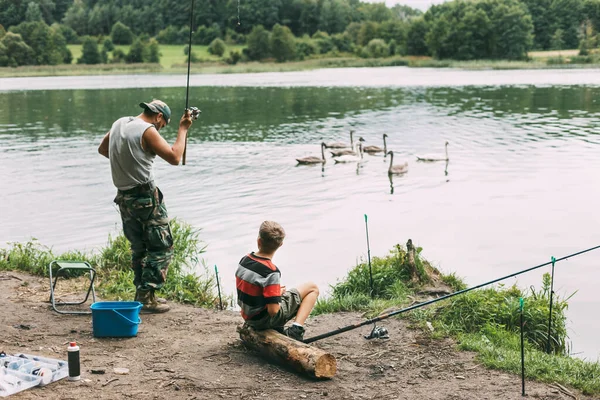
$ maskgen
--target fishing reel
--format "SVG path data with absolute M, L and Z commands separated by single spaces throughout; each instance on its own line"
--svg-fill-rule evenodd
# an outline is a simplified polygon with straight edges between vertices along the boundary
M 197 120 L 200 114 L 201 114 L 201 110 L 199 108 L 195 107 L 189 107 L 188 110 L 190 111 L 190 115 L 193 120 Z
M 374 339 L 389 339 L 389 334 L 388 330 L 384 327 L 382 326 L 378 326 L 374 324 L 373 328 L 369 335 L 364 335 L 365 339 L 369 340 Z

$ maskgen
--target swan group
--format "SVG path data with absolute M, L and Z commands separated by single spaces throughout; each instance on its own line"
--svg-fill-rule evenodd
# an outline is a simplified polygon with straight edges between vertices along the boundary
M 326 162 L 325 149 L 337 149 L 330 151 L 335 163 L 357 163 L 357 167 L 364 162 L 364 153 L 371 155 L 375 155 L 382 153 L 384 157 L 390 156 L 389 164 L 387 172 L 390 178 L 394 175 L 402 175 L 408 172 L 408 162 L 404 161 L 394 165 L 394 150 L 388 150 L 387 143 L 388 133 L 383 133 L 383 147 L 373 145 L 363 146 L 364 138 L 360 136 L 356 144 L 354 144 L 354 130 L 350 130 L 350 146 L 346 143 L 341 142 L 321 143 L 321 157 L 311 156 L 296 159 L 298 165 L 319 164 L 324 165 Z M 445 141 L 445 154 L 439 154 L 417 155 L 417 161 L 429 162 L 444 161 L 449 162 L 448 148 L 449 142 Z

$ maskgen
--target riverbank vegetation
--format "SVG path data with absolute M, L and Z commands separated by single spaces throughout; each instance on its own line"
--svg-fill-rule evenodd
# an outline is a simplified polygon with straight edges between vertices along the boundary
M 488 367 L 520 374 L 521 369 L 520 346 L 520 298 L 524 299 L 524 325 L 526 372 L 527 378 L 548 382 L 556 382 L 577 388 L 588 394 L 600 394 L 600 364 L 568 357 L 569 349 L 565 313 L 568 306 L 568 298 L 559 298 L 555 293 L 552 314 L 552 328 L 550 334 L 550 354 L 547 354 L 550 277 L 545 273 L 540 289 L 521 290 L 515 286 L 508 287 L 503 285 L 473 291 L 399 315 L 411 324 L 431 333 L 433 337 L 455 337 L 461 349 L 477 352 L 480 361 Z M 366 262 L 362 262 L 349 271 L 344 279 L 331 287 L 332 296 L 318 302 L 314 310 L 316 314 L 344 311 L 363 311 L 367 317 L 375 317 L 381 313 L 400 309 L 432 298 L 429 293 L 439 291 L 440 287 L 447 286 L 453 291 L 464 289 L 466 285 L 453 274 L 448 275 L 442 274 L 421 257 L 417 248 L 412 265 L 407 250 L 398 244 L 386 257 L 372 257 L 373 294 L 371 298 L 369 266 Z M 415 267 L 422 271 L 416 280 L 412 271 Z
M 34 239 L 26 243 L 10 243 L 8 248 L 0 250 L 0 270 L 17 270 L 40 276 L 48 276 L 47 268 L 51 261 L 57 259 L 87 261 L 97 270 L 97 280 L 96 289 L 100 296 L 106 299 L 123 300 L 132 300 L 135 294 L 129 244 L 122 233 L 114 237 L 109 236 L 107 245 L 95 253 L 86 253 L 78 251 L 71 251 L 58 255 Z M 199 231 L 185 223 L 174 220 L 171 224 L 174 241 L 174 256 L 169 268 L 166 283 L 159 294 L 172 301 L 204 307 L 214 307 L 218 302 L 215 278 L 203 264 L 201 257 L 205 247 L 199 238 Z M 200 275 L 194 271 L 203 271 Z
M 519 330 L 520 324 L 519 299 L 524 298 L 524 334 L 526 342 L 526 373 L 528 378 L 548 382 L 556 382 L 580 389 L 586 394 L 600 394 L 600 364 L 569 357 L 565 311 L 568 299 L 554 295 L 550 341 L 550 354 L 546 353 L 550 287 L 549 276 L 545 274 L 540 288 L 523 291 L 516 287 L 497 286 L 470 292 L 399 315 L 411 324 L 428 332 L 435 338 L 450 336 L 457 340 L 461 349 L 475 351 L 485 366 L 520 374 L 520 351 Z M 386 257 L 372 257 L 373 289 L 372 293 L 368 263 L 362 262 L 350 270 L 344 279 L 331 287 L 331 296 L 318 301 L 313 314 L 334 313 L 344 311 L 360 311 L 371 317 L 429 299 L 433 293 L 449 293 L 464 289 L 466 285 L 453 274 L 442 274 L 420 255 L 422 249 L 414 248 L 409 251 L 397 244 Z M 120 234 L 115 237 L 109 237 L 107 245 L 94 254 L 72 251 L 58 255 L 35 240 L 24 243 L 10 243 L 8 248 L 0 250 L 0 270 L 17 270 L 40 276 L 48 276 L 47 267 L 53 259 L 88 261 L 98 272 L 97 291 L 104 299 L 130 300 L 134 297 L 133 276 L 130 266 L 129 246 L 124 236 Z M 167 282 L 160 294 L 170 300 L 202 307 L 214 308 L 218 303 L 215 278 L 200 258 L 206 248 L 199 238 L 199 231 L 184 223 L 175 220 L 172 224 L 174 239 L 174 258 L 169 269 Z M 232 297 L 224 297 L 224 305 L 232 305 Z
M 231 65 L 255 62 L 271 64 L 293 62 L 305 69 L 314 63 L 303 64 L 302 60 L 352 58 L 360 65 L 368 65 L 367 60 L 401 59 L 408 66 L 461 66 L 456 62 L 473 61 L 483 65 L 501 65 L 508 69 L 506 60 L 519 61 L 510 68 L 534 68 L 546 65 L 593 65 L 599 62 L 600 0 L 455 0 L 432 6 L 425 12 L 400 5 L 389 8 L 383 3 L 367 3 L 357 0 L 247 0 L 240 3 L 234 0 L 218 2 L 198 0 L 194 23 L 192 61 L 223 72 L 238 72 Z M 160 63 L 160 71 L 168 73 L 179 72 L 186 60 L 189 35 L 189 3 L 172 0 L 140 2 L 136 0 L 0 0 L 0 59 L 0 76 L 19 75 L 8 67 L 52 65 L 103 65 L 98 68 L 72 68 L 73 74 L 110 71 L 139 70 L 124 68 L 120 64 Z M 531 50 L 543 51 L 577 49 L 577 55 L 550 57 L 540 60 L 529 56 Z M 415 57 L 427 58 L 427 63 L 410 61 Z M 69 68 L 47 69 L 48 74 Z

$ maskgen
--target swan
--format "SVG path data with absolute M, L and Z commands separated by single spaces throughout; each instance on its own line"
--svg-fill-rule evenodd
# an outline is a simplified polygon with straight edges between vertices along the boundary
M 359 143 L 355 146 L 356 150 L 354 155 L 343 155 L 334 159 L 335 163 L 342 163 L 361 162 L 363 158 L 362 145 L 362 144 L 359 140 Z
M 340 150 L 336 150 L 330 151 L 333 157 L 338 157 L 346 155 L 357 155 L 355 149 L 344 149 Z M 365 141 L 364 138 L 361 137 L 358 139 L 360 143 Z
M 343 148 L 348 148 L 348 147 L 352 148 L 354 147 L 353 138 L 354 130 L 350 130 L 350 145 L 349 147 L 347 143 L 341 142 L 331 142 L 327 144 L 326 143 L 326 148 L 332 148 L 336 149 Z
M 408 163 L 406 162 L 403 164 L 397 165 L 393 165 L 393 151 L 388 151 L 390 152 L 386 153 L 390 155 L 390 164 L 388 170 L 388 175 L 403 174 L 407 172 L 408 170 Z
M 440 154 L 437 154 L 417 156 L 417 160 L 420 161 L 428 162 L 443 161 L 449 161 L 448 151 L 448 147 L 449 143 L 447 140 L 445 143 L 445 156 Z
M 383 150 L 381 147 L 372 145 L 370 146 L 366 146 L 363 148 L 363 152 L 367 153 L 372 154 L 383 152 L 385 154 L 387 154 L 387 146 L 386 139 L 388 136 L 387 134 L 383 134 L 383 141 L 384 145 Z
M 297 158 L 296 161 L 300 164 L 306 165 L 311 164 L 325 164 L 326 162 L 324 151 L 325 147 L 326 149 L 326 145 L 323 141 L 323 143 L 321 143 L 321 158 L 314 156 L 310 156 L 301 158 Z

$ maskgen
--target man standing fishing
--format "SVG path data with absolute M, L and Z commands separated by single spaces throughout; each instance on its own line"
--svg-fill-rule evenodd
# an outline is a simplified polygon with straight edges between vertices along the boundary
M 154 182 L 153 166 L 156 155 L 173 165 L 178 165 L 184 152 L 187 133 L 192 123 L 190 111 L 186 110 L 180 121 L 176 140 L 172 147 L 158 132 L 170 122 L 171 111 L 167 104 L 158 99 L 151 102 L 138 104 L 143 108 L 143 112 L 135 117 L 129 116 L 121 118 L 114 122 L 110 130 L 103 139 L 98 149 L 99 153 L 109 159 L 113 182 L 118 190 L 115 202 L 119 207 L 125 236 L 130 241 L 136 293 L 135 299 L 143 304 L 142 311 L 156 313 L 166 312 L 170 307 L 157 299 L 155 291 L 161 289 L 165 282 L 169 265 L 173 254 L 173 240 L 166 208 L 162 193 Z

